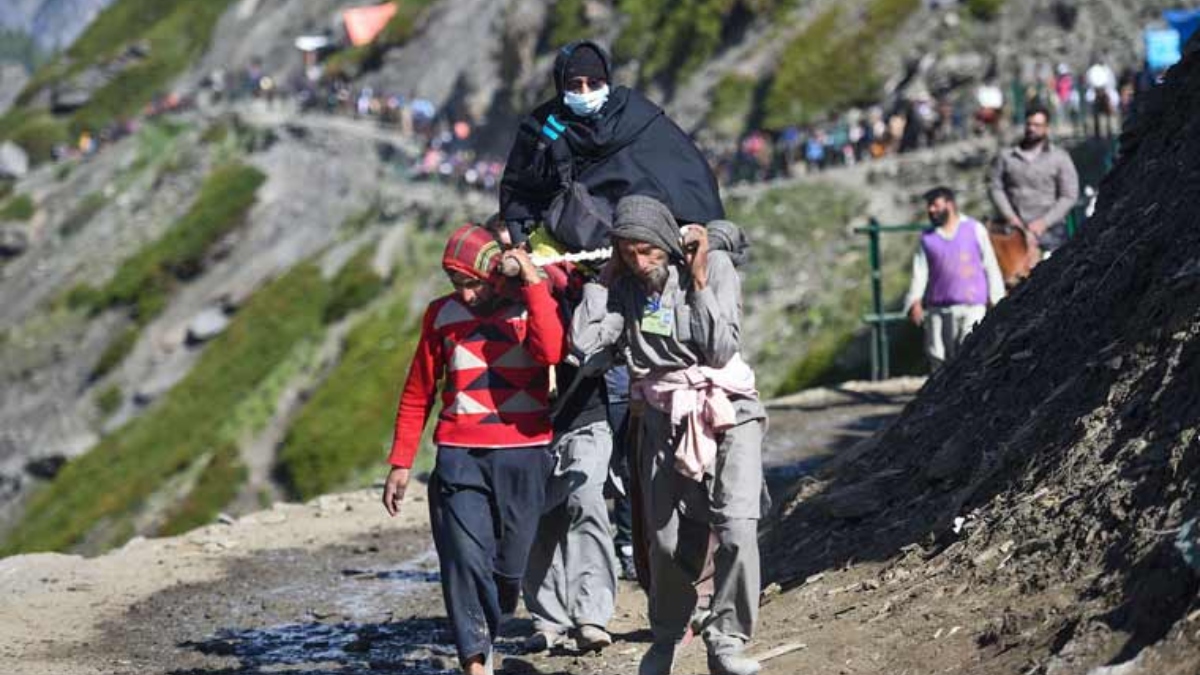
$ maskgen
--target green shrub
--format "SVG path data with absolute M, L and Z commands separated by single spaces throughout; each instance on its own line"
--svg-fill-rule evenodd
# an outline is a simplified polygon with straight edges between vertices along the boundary
M 173 80 L 203 54 L 209 43 L 215 24 L 233 0 L 159 0 L 149 3 L 139 0 L 117 0 L 102 12 L 66 52 L 36 72 L 18 98 L 18 106 L 29 105 L 41 90 L 90 67 L 108 63 L 133 44 L 144 44 L 149 48 L 144 58 L 130 64 L 115 77 L 94 93 L 87 103 L 71 115 L 70 126 L 72 133 L 103 128 L 113 121 L 134 116 L 155 96 L 165 92 Z
M 136 0 L 118 0 L 109 5 L 66 50 L 65 54 L 76 69 L 108 60 L 119 54 L 121 49 L 139 36 L 145 35 L 161 21 L 188 4 L 188 0 L 157 0 L 151 3 L 140 2 Z
M 714 54 L 720 45 L 724 21 L 733 10 L 735 4 L 724 0 L 685 0 L 681 3 L 664 0 L 619 0 L 618 9 L 628 16 L 628 23 L 614 45 L 614 50 L 623 61 L 634 59 L 639 61 L 639 81 L 674 81 L 689 75 Z
M 98 393 L 94 399 L 98 410 L 104 418 L 110 417 L 121 405 L 123 398 L 122 392 L 119 387 L 115 385 L 111 385 Z
M 300 411 L 288 431 L 279 453 L 278 475 L 293 496 L 307 499 L 340 487 L 366 466 L 382 466 L 395 417 L 397 397 L 418 337 L 420 320 L 409 316 L 409 298 L 402 294 L 380 312 L 365 319 L 349 333 L 341 360 Z
M 121 332 L 117 337 L 109 343 L 93 367 L 89 376 L 92 381 L 98 380 L 110 372 L 126 358 L 138 341 L 141 332 L 139 326 L 130 326 Z
M 735 17 L 762 16 L 778 20 L 795 5 L 795 0 L 617 0 L 617 10 L 626 17 L 624 25 L 613 47 L 614 55 L 620 63 L 638 60 L 638 78 L 640 82 L 656 81 L 669 86 L 692 73 L 712 57 L 723 44 L 726 28 Z
M 20 194 L 11 198 L 2 206 L 0 206 L 0 221 L 8 220 L 17 221 L 27 221 L 31 219 L 35 212 L 35 206 L 31 197 L 24 194 Z
M 225 444 L 220 447 L 206 463 L 200 477 L 184 499 L 169 510 L 164 523 L 158 530 L 158 534 L 165 536 L 177 535 L 199 526 L 210 524 L 223 506 L 230 503 L 237 495 L 241 485 L 245 483 L 248 473 L 238 455 L 237 445 Z
M 361 233 L 365 230 L 381 216 L 381 204 L 377 195 L 367 207 L 348 216 L 342 223 L 339 228 L 339 233 L 343 235 L 353 235 Z
M 60 303 L 71 309 L 82 310 L 90 314 L 95 314 L 106 307 L 106 296 L 102 291 L 86 283 L 80 283 L 73 286 L 64 293 Z
M 36 70 L 46 59 L 46 53 L 42 51 L 34 37 L 24 31 L 5 28 L 0 30 L 0 62 L 16 62 L 22 64 L 29 71 Z
M 164 119 L 157 119 L 141 126 L 135 137 L 138 150 L 134 161 L 121 173 L 121 182 L 128 183 L 142 171 L 154 164 L 162 162 L 176 154 L 176 141 L 182 129 L 180 124 L 168 124 Z
M 133 307 L 139 320 L 144 323 L 161 311 L 177 280 L 190 278 L 200 272 L 205 254 L 216 241 L 240 224 L 245 214 L 254 202 L 256 190 L 265 180 L 265 175 L 252 167 L 235 163 L 216 168 L 206 179 L 188 212 L 157 241 L 144 247 L 122 264 L 115 275 L 101 291 L 107 306 L 122 305 Z
M 870 94 L 876 85 L 865 77 L 869 73 L 858 73 L 856 77 L 847 78 L 846 66 L 852 59 L 850 54 L 840 53 L 846 42 L 836 39 L 841 17 L 841 7 L 834 5 L 821 14 L 790 42 L 780 59 L 780 65 L 773 78 L 765 100 L 765 122 L 768 127 L 779 128 L 795 123 L 807 123 L 818 117 L 831 107 L 848 103 Z
M 309 498 L 331 490 L 348 487 L 383 468 L 393 427 L 398 396 L 419 336 L 421 314 L 411 314 L 413 291 L 440 277 L 440 254 L 445 242 L 445 231 L 433 229 L 412 231 L 402 255 L 405 274 L 399 277 L 385 304 L 363 318 L 347 335 L 340 361 L 315 390 L 291 423 L 279 452 L 276 473 L 292 497 Z M 432 452 L 418 456 L 417 467 L 430 466 Z
M 261 432 L 273 419 L 281 396 L 300 374 L 319 367 L 320 351 L 320 341 L 316 339 L 306 339 L 297 343 L 290 354 L 277 364 L 269 374 L 226 415 L 218 431 L 220 438 L 232 442 L 239 442 Z
M 352 78 L 356 77 L 366 70 L 370 58 L 378 52 L 369 45 L 346 47 L 334 53 L 323 61 L 324 72 L 327 77 L 341 77 Z
M 85 225 L 105 206 L 107 200 L 101 192 L 91 192 L 84 197 L 64 219 L 59 228 L 61 234 L 65 237 L 70 237 L 82 230 Z
M 228 329 L 209 344 L 193 369 L 148 412 L 104 439 L 93 450 L 69 462 L 50 485 L 32 496 L 25 514 L 0 549 L 0 555 L 32 551 L 68 549 L 81 543 L 100 522 L 127 524 L 114 530 L 120 537 L 129 534 L 131 518 L 161 485 L 206 455 L 221 458 L 229 442 L 222 422 L 305 340 L 315 340 L 322 330 L 321 317 L 329 290 L 314 265 L 303 264 L 258 291 L 234 318 Z M 213 478 L 201 478 L 186 509 L 190 522 L 208 521 L 227 504 L 227 496 L 236 492 L 242 479 L 235 460 L 215 459 Z M 112 536 L 93 543 L 102 548 L 121 543 Z M 174 513 L 171 522 L 186 517 Z
M 804 355 L 796 362 L 789 367 L 783 378 L 775 388 L 774 395 L 780 396 L 829 383 L 828 375 L 836 366 L 837 356 L 852 342 L 856 328 L 848 323 L 839 330 L 831 330 L 818 334 L 815 340 L 806 347 Z
M 920 4 L 920 0 L 871 0 L 854 31 L 843 28 L 842 7 L 834 5 L 822 13 L 789 43 L 781 57 L 764 102 L 764 126 L 777 129 L 793 124 L 811 123 L 832 111 L 852 105 L 868 103 L 877 99 L 881 82 L 875 63 L 877 47 L 893 38 Z
M 971 16 L 981 20 L 990 21 L 998 16 L 1004 4 L 1004 0 L 966 0 L 967 9 Z
M 747 120 L 754 110 L 755 98 L 759 83 L 757 79 L 730 72 L 724 76 L 713 89 L 711 106 L 707 115 L 708 125 L 715 130 L 728 136 L 738 136 L 744 130 Z
M 20 123 L 14 126 L 10 133 L 1 134 L 26 151 L 31 164 L 40 164 L 52 159 L 54 149 L 60 145 L 70 143 L 71 137 L 64 123 L 46 114 L 26 116 L 18 116 Z
M 384 281 L 373 269 L 371 264 L 374 253 L 374 246 L 369 245 L 364 247 L 345 263 L 332 282 L 331 298 L 325 312 L 324 319 L 326 323 L 334 323 L 352 311 L 364 306 L 383 290 Z
M 227 139 L 232 132 L 233 123 L 227 119 L 219 119 L 208 126 L 201 135 L 200 141 L 205 144 L 221 145 Z
M 583 0 L 557 0 L 554 5 L 550 25 L 549 41 L 555 48 L 560 47 L 576 40 L 584 39 L 590 37 L 590 29 L 586 21 L 585 12 L 585 4 Z

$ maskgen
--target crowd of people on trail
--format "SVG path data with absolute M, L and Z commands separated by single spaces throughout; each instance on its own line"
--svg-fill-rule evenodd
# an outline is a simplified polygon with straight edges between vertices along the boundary
M 636 91 L 611 83 L 609 57 L 598 44 L 582 40 L 559 50 L 554 69 L 555 96 L 522 120 L 501 181 L 498 213 L 483 224 L 465 224 L 450 235 L 441 262 L 454 290 L 430 303 L 400 400 L 382 502 L 392 516 L 401 508 L 424 427 L 440 395 L 434 439 L 437 450 L 428 501 L 445 605 L 463 672 L 476 675 L 495 672 L 494 640 L 522 598 L 534 624 L 525 646 L 531 653 L 573 644 L 577 652 L 606 649 L 614 641 L 607 629 L 616 605 L 618 575 L 635 576 L 646 594 L 652 643 L 639 660 L 638 675 L 669 675 L 681 645 L 694 634 L 704 639 L 711 674 L 754 675 L 760 665 L 745 652 L 757 621 L 760 587 L 757 524 L 766 506 L 760 446 L 767 421 L 751 369 L 740 357 L 740 283 L 736 267 L 746 258 L 746 238 L 724 215 L 715 177 L 700 150 L 662 110 Z M 605 494 L 615 496 L 618 526 L 615 541 Z
M 1011 125 L 1021 124 L 1027 109 L 1045 108 L 1056 121 L 1056 130 L 1067 135 L 1113 138 L 1125 118 L 1132 114 L 1135 97 L 1153 85 L 1152 73 L 1125 67 L 1118 76 L 1106 57 L 1098 57 L 1079 72 L 1064 62 L 1035 61 L 1003 87 L 998 77 L 988 76 L 971 90 L 950 91 L 935 95 L 924 93 L 901 96 L 890 106 L 853 107 L 814 124 L 789 126 L 777 131 L 758 129 L 747 132 L 735 143 L 707 151 L 722 184 L 760 181 L 840 167 L 986 135 L 1003 136 Z
M 474 189 L 491 192 L 497 189 L 504 169 L 503 157 L 481 152 L 474 136 L 476 130 L 470 121 L 440 108 L 432 101 L 424 97 L 384 91 L 369 85 L 355 86 L 345 77 L 311 78 L 302 73 L 291 79 L 280 81 L 266 74 L 260 62 L 253 61 L 231 78 L 226 68 L 213 71 L 202 83 L 216 102 L 262 101 L 268 106 L 294 105 L 299 112 L 314 112 L 373 122 L 412 141 L 416 147 L 415 154 L 401 153 L 400 174 L 410 179 L 434 181 L 464 189 Z
M 141 109 L 140 114 L 135 117 L 118 119 L 93 129 L 84 127 L 70 142 L 60 143 L 51 148 L 51 159 L 55 161 L 83 159 L 94 155 L 111 145 L 127 137 L 137 133 L 146 120 L 150 120 L 160 116 L 189 110 L 195 102 L 190 98 L 173 92 L 155 97 Z
M 761 181 L 845 166 L 984 135 L 1006 133 L 1010 120 L 1020 120 L 1028 107 L 1044 107 L 1054 115 L 1059 133 L 1112 137 L 1132 110 L 1134 97 L 1154 83 L 1151 74 L 1126 67 L 1118 76 L 1105 57 L 1098 57 L 1078 72 L 1066 63 L 1038 62 L 1025 68 L 1004 87 L 996 76 L 987 78 L 970 92 L 955 90 L 935 95 L 920 93 L 900 97 L 889 106 L 854 107 L 809 125 L 792 125 L 779 130 L 752 129 L 735 142 L 711 141 L 700 146 L 721 185 Z M 473 122 L 440 107 L 428 98 L 355 85 L 345 78 L 310 78 L 302 73 L 284 81 L 268 75 L 258 59 L 239 70 L 216 68 L 199 85 L 214 101 L 262 100 L 269 106 L 288 102 L 298 109 L 372 121 L 414 141 L 416 152 L 397 154 L 400 174 L 411 179 L 434 181 L 464 189 L 492 192 L 497 189 L 506 164 L 503 157 L 480 151 Z M 83 129 L 77 138 L 53 148 L 54 159 L 86 157 L 136 131 L 145 119 L 192 108 L 194 96 L 169 93 L 155 97 L 137 117 L 115 121 L 101 129 Z
M 988 195 L 997 216 L 987 225 L 959 211 L 955 194 L 949 187 L 938 186 L 924 195 L 930 227 L 921 235 L 913 257 L 911 283 L 903 305 L 913 323 L 923 328 L 925 353 L 933 371 L 955 356 L 967 335 L 1004 296 L 1006 290 L 1026 278 L 1035 266 L 1068 241 L 1067 218 L 1079 199 L 1079 178 L 1070 154 L 1050 140 L 1051 111 L 1035 106 L 1025 112 L 1024 134 L 1018 143 L 999 152 L 988 172 Z
M 950 92 L 936 96 L 921 94 L 901 97 L 893 104 L 848 109 L 821 123 L 788 126 L 776 132 L 761 129 L 751 130 L 731 145 L 714 141 L 700 146 L 719 182 L 726 185 L 766 180 L 850 165 L 988 134 L 1001 134 L 1031 106 L 1047 107 L 1059 122 L 1058 130 L 1081 135 L 1094 128 L 1095 134 L 1112 134 L 1131 109 L 1134 93 L 1148 85 L 1143 74 L 1126 69 L 1119 78 L 1104 61 L 1096 61 L 1079 77 L 1063 62 L 1051 71 L 1047 62 L 1013 80 L 1005 90 L 991 77 L 969 92 Z M 423 97 L 383 91 L 370 86 L 355 86 L 344 78 L 312 79 L 299 75 L 286 82 L 275 81 L 255 60 L 232 79 L 222 69 L 212 74 L 202 83 L 221 100 L 264 100 L 268 105 L 290 101 L 300 110 L 373 121 L 419 143 L 420 151 L 405 161 L 402 172 L 408 178 L 435 181 L 468 189 L 495 191 L 504 172 L 505 158 L 478 152 L 473 124 Z

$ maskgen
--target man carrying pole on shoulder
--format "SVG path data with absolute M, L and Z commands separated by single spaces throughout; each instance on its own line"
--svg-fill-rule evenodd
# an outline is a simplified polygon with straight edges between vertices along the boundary
M 613 228 L 614 255 L 597 282 L 588 283 L 571 322 L 571 349 L 581 360 L 622 345 L 631 370 L 633 404 L 641 409 L 637 422 L 634 471 L 641 501 L 642 524 L 649 550 L 649 613 L 654 642 L 641 661 L 638 675 L 666 675 L 671 672 L 677 647 L 689 628 L 697 598 L 695 583 L 704 571 L 711 535 L 715 537 L 713 597 L 701 631 L 707 646 L 709 671 L 715 675 L 754 675 L 760 666 L 742 652 L 756 624 L 760 581 L 757 527 L 762 507 L 761 445 L 767 418 L 755 388 L 754 373 L 740 357 L 740 281 L 729 253 L 710 249 L 705 227 L 689 224 L 683 236 L 669 208 L 649 196 L 627 196 L 618 203 Z

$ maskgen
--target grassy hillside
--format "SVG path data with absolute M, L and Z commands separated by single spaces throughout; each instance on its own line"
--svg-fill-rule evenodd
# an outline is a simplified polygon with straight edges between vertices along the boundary
M 413 296 L 425 294 L 430 279 L 437 289 L 448 291 L 439 267 L 440 251 L 447 233 L 441 230 L 412 232 L 398 267 L 402 269 L 388 298 L 348 333 L 339 362 L 310 396 L 291 424 L 278 455 L 277 475 L 292 496 L 307 499 L 352 483 L 361 473 L 381 470 L 389 448 L 398 398 L 419 333 L 423 305 Z M 426 467 L 432 456 L 427 451 L 417 461 Z M 359 276 L 354 265 L 347 265 L 346 275 Z
M 102 440 L 97 447 L 71 462 L 29 502 L 26 515 L 0 548 L 0 555 L 41 550 L 99 550 L 122 543 L 135 533 L 175 534 L 210 521 L 240 493 L 248 476 L 238 450 L 282 412 L 275 408 L 284 389 L 312 377 L 318 345 L 336 322 L 352 322 L 335 364 L 315 382 L 302 407 L 288 425 L 275 473 L 292 496 L 306 498 L 371 481 L 384 466 L 398 395 L 417 336 L 424 297 L 440 289 L 439 254 L 446 235 L 442 227 L 413 231 L 398 263 L 405 272 L 387 285 L 369 269 L 374 246 L 363 247 L 332 279 L 323 280 L 315 264 L 303 264 L 256 292 L 227 330 L 209 344 L 189 374 L 146 413 Z M 116 336 L 102 361 L 122 359 L 139 332 L 136 326 Z M 97 407 L 115 408 L 120 392 L 95 393 Z M 421 466 L 427 466 L 432 455 L 424 453 Z
M 136 115 L 155 95 L 165 93 L 172 81 L 200 57 L 208 45 L 217 21 L 233 0 L 154 0 L 116 0 L 100 14 L 68 49 L 37 70 L 19 97 L 16 105 L 0 122 L 0 139 L 10 139 L 25 148 L 35 162 L 48 160 L 53 145 L 69 141 L 85 130 L 96 131 L 115 121 Z M 53 85 L 65 82 L 91 68 L 102 68 L 111 72 L 111 78 L 91 95 L 86 104 L 68 115 L 52 116 L 41 101 Z M 128 51 L 135 45 L 136 53 Z
M 201 464 L 200 475 L 190 492 L 190 502 L 176 514 L 191 523 L 212 518 L 237 489 L 241 475 L 228 432 L 222 433 L 226 416 L 255 392 L 258 385 L 303 341 L 318 337 L 328 289 L 315 266 L 304 264 L 260 290 L 237 315 L 229 329 L 212 342 L 188 376 L 158 402 L 153 410 L 102 440 L 96 448 L 67 464 L 50 485 L 34 496 L 24 518 L 10 534 L 0 551 L 2 555 L 30 551 L 67 549 L 82 543 L 102 524 L 106 533 L 88 542 L 96 549 L 122 543 L 133 532 L 132 517 L 163 487 L 194 465 Z M 169 520 L 161 528 L 173 531 Z
M 5 28 L 0 30 L 0 61 L 21 63 L 28 71 L 34 71 L 44 63 L 48 57 L 39 47 L 32 36 L 20 31 Z
M 266 176 L 252 167 L 237 162 L 215 168 L 205 181 L 189 211 L 159 239 L 144 247 L 122 264 L 112 279 L 100 289 L 79 288 L 74 292 L 76 304 L 94 310 L 119 306 L 131 307 L 141 323 L 147 322 L 161 311 L 174 287 L 179 281 L 195 276 L 202 269 L 205 256 L 212 245 L 238 225 L 254 202 L 257 189 L 266 180 Z
M 896 36 L 910 16 L 920 8 L 920 0 L 870 0 L 860 16 L 849 16 L 841 5 L 833 5 L 823 12 L 789 43 L 770 82 L 764 105 L 764 124 L 769 128 L 779 129 L 789 125 L 813 122 L 829 112 L 853 105 L 873 102 L 877 99 L 884 74 L 879 71 L 875 63 L 878 49 Z
M 620 62 L 637 61 L 640 82 L 670 82 L 688 76 L 713 56 L 728 39 L 728 31 L 757 17 L 779 17 L 800 0 L 689 0 L 682 2 L 663 0 L 618 0 L 617 7 L 626 22 L 613 48 Z M 573 33 L 583 33 L 572 23 Z M 568 7 L 578 3 L 567 2 Z

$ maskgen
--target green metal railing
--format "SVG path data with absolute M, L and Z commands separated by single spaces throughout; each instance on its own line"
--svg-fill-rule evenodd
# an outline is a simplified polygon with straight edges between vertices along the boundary
M 867 226 L 854 228 L 854 233 L 867 234 L 872 296 L 872 312 L 863 316 L 863 321 L 871 326 L 871 380 L 876 381 L 890 377 L 890 352 L 886 324 L 906 320 L 906 314 L 902 312 L 886 312 L 884 305 L 882 261 L 881 254 L 881 234 L 890 233 L 919 232 L 927 228 L 929 224 L 917 223 L 882 225 L 872 216 Z

